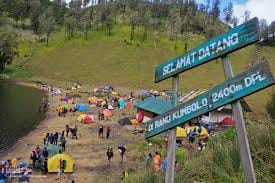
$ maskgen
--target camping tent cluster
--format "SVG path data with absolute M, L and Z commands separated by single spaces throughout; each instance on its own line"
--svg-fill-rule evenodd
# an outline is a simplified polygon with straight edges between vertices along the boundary
M 163 90 L 164 91 L 150 90 L 151 91 L 145 90 L 141 90 L 141 96 L 150 97 L 156 97 L 158 96 L 167 97 L 171 96 L 171 91 Z

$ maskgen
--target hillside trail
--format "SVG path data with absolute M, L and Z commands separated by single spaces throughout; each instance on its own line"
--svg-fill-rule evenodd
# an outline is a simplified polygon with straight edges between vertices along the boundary
M 117 109 L 113 111 L 113 116 L 106 120 L 98 121 L 97 118 L 98 108 L 94 107 L 91 108 L 91 112 L 97 122 L 90 124 L 82 124 L 76 120 L 80 113 L 67 113 L 66 117 L 58 117 L 56 110 L 58 105 L 65 104 L 60 102 L 60 97 L 49 97 L 49 99 L 51 106 L 46 119 L 37 126 L 37 128 L 26 136 L 22 138 L 8 154 L 0 158 L 5 159 L 11 159 L 15 157 L 21 161 L 31 162 L 29 158 L 32 150 L 34 150 L 37 144 L 42 145 L 42 134 L 47 132 L 52 133 L 57 132 L 61 133 L 62 130 L 64 130 L 66 125 L 73 127 L 77 124 L 78 132 L 78 139 L 65 138 L 67 142 L 65 153 L 71 156 L 75 161 L 74 173 L 70 174 L 66 174 L 66 178 L 55 180 L 57 173 L 53 173 L 42 176 L 40 171 L 36 170 L 30 180 L 36 183 L 70 182 L 73 180 L 78 183 L 111 182 L 120 182 L 121 179 L 125 170 L 136 171 L 144 166 L 143 155 L 138 150 L 139 143 L 143 141 L 144 137 L 143 134 L 132 134 L 133 126 L 120 126 L 118 120 L 125 114 L 130 115 L 134 110 L 125 110 Z M 126 147 L 125 160 L 123 164 L 120 163 L 120 155 L 118 149 L 118 145 L 123 145 Z M 114 155 L 109 166 L 106 153 L 108 147 L 113 148 Z M 100 126 L 104 126 L 104 138 L 98 138 L 98 130 Z M 111 126 L 111 134 L 109 139 L 106 138 L 106 127 Z

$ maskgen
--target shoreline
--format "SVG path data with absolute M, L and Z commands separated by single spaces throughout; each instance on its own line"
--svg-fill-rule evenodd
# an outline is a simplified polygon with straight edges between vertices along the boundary
M 5 157 L 12 153 L 23 141 L 24 138 L 28 138 L 26 137 L 33 135 L 31 134 L 35 134 L 35 131 L 41 128 L 43 124 L 44 126 L 46 122 L 47 121 L 50 114 L 50 112 L 49 110 L 45 112 L 43 119 L 38 122 L 37 123 L 32 130 L 27 133 L 18 139 L 16 140 L 18 141 L 6 150 L 4 152 L 0 153 L 0 160 L 2 160 L 4 156 Z M 46 101 L 49 101 L 49 93 L 44 90 L 40 89 L 35 82 L 26 82 L 15 80 L 6 80 L 2 79 L 0 82 L 2 82 L 6 83 L 19 85 L 27 87 L 31 87 L 36 89 L 44 93 L 46 97 Z

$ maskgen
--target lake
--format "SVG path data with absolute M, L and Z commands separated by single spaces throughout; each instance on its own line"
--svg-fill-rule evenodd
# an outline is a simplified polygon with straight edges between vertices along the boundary
M 46 97 L 45 93 L 39 90 L 34 88 L 10 83 L 0 82 L 0 153 L 2 153 L 16 143 L 18 139 L 22 137 L 35 128 L 38 123 L 45 118 L 45 113 L 39 112 L 39 108 L 42 104 L 42 100 Z

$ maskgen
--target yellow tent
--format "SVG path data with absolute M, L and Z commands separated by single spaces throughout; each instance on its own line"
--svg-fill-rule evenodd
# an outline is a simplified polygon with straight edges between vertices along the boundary
M 74 160 L 69 156 L 65 154 L 58 154 L 48 159 L 48 172 L 50 173 L 54 172 L 58 172 L 59 167 L 59 163 L 60 159 L 65 160 L 66 164 L 65 162 L 65 168 L 64 172 L 73 172 Z
M 193 131 L 195 127 L 196 129 L 195 134 L 198 135 L 204 135 L 208 134 L 208 132 L 206 128 L 202 126 L 202 130 L 200 134 L 198 132 L 198 126 L 192 126 L 191 128 Z
M 176 136 L 178 138 L 183 138 L 187 137 L 187 135 L 185 129 L 180 127 L 177 127 Z
M 87 114 L 82 114 L 78 116 L 77 121 L 81 122 L 82 120 L 86 115 Z
M 113 91 L 111 94 L 114 95 L 118 95 L 118 93 Z

